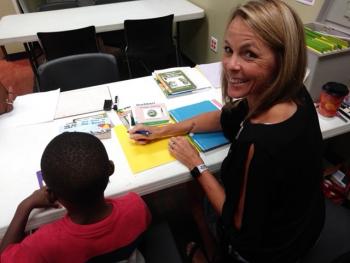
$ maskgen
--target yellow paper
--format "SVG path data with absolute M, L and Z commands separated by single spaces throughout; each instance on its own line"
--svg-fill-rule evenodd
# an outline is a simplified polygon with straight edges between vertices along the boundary
M 148 144 L 144 145 L 140 145 L 135 143 L 130 139 L 126 129 L 123 125 L 119 125 L 114 127 L 115 134 L 116 134 L 121 145 L 130 167 L 133 173 L 137 173 L 172 161 L 175 160 L 170 154 L 168 150 L 168 143 L 169 139 L 164 139 L 152 142 Z

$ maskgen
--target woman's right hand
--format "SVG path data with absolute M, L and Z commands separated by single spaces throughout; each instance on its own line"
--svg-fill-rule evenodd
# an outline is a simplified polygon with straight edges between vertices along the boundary
M 146 144 L 152 141 L 161 137 L 159 133 L 159 127 L 153 126 L 148 126 L 139 124 L 137 125 L 128 131 L 130 139 L 134 140 L 137 143 L 142 144 Z

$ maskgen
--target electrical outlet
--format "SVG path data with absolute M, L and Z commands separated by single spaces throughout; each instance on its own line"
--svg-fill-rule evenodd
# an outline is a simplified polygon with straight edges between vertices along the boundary
M 215 52 L 217 53 L 218 43 L 218 41 L 215 37 L 211 36 L 210 43 L 210 49 Z

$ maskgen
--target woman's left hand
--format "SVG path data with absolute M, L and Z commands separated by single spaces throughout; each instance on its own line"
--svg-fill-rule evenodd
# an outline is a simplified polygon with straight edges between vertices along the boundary
M 183 164 L 190 170 L 191 170 L 196 166 L 203 163 L 203 161 L 200 156 L 197 150 L 190 143 L 186 138 L 182 136 L 177 136 L 179 137 L 174 137 L 170 138 L 168 148 L 170 153 L 179 161 Z

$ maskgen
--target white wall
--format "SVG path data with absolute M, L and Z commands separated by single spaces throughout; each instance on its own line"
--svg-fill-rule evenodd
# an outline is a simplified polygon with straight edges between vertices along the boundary
M 185 22 L 181 23 L 181 49 L 192 61 L 198 64 L 219 61 L 222 55 L 222 42 L 226 25 L 232 9 L 242 2 L 246 2 L 246 0 L 188 0 L 199 6 L 205 10 L 205 18 L 203 19 Z M 307 23 L 315 20 L 321 7 L 325 0 L 316 0 L 314 6 L 308 6 L 294 0 L 283 0 L 297 11 L 304 23 Z M 209 49 L 209 41 L 211 35 L 218 39 L 218 52 L 216 53 Z

